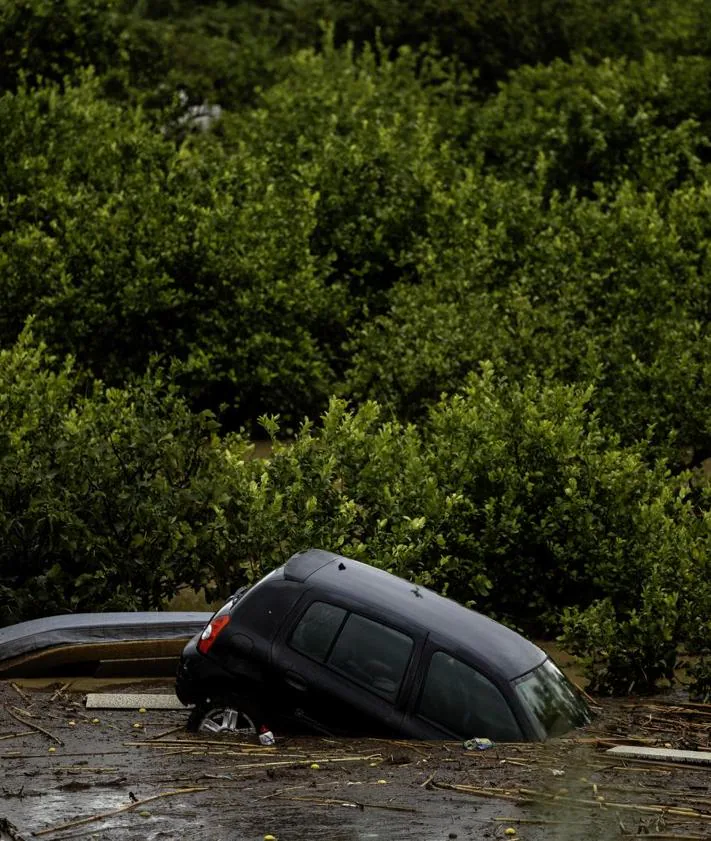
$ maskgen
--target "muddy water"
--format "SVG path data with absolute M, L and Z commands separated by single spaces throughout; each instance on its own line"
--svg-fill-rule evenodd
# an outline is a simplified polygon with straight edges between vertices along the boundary
M 269 833 L 281 841 L 437 841 L 512 838 L 522 841 L 602 841 L 620 836 L 620 818 L 632 834 L 656 815 L 610 809 L 597 799 L 654 804 L 711 802 L 711 781 L 705 768 L 631 767 L 608 758 L 595 739 L 613 732 L 638 734 L 655 714 L 660 720 L 650 726 L 655 739 L 678 746 L 679 734 L 662 732 L 669 713 L 652 705 L 636 714 L 630 702 L 606 702 L 603 714 L 581 739 L 561 739 L 542 744 L 500 745 L 482 752 L 464 750 L 461 744 L 286 737 L 280 734 L 274 748 L 263 748 L 253 741 L 194 737 L 183 730 L 187 714 L 181 711 L 86 711 L 80 694 L 63 695 L 32 689 L 24 699 L 6 683 L 0 682 L 0 735 L 9 737 L 0 741 L 0 816 L 9 819 L 25 837 L 52 830 L 38 837 L 165 841 L 259 841 Z M 15 708 L 29 711 L 33 721 L 64 742 L 60 745 L 38 731 L 30 733 L 8 713 Z M 686 837 L 708 837 L 708 822 L 687 820 L 683 827 Z M 147 801 L 126 812 L 134 796 L 138 801 L 178 790 L 178 795 Z M 59 830 L 61 825 L 88 818 L 98 819 Z M 539 792 L 539 800 L 528 800 L 523 791 Z M 469 786 L 469 793 L 450 789 L 451 784 Z M 141 689 L 165 690 L 163 685 L 152 684 Z M 516 829 L 515 835 L 503 835 L 506 827 Z

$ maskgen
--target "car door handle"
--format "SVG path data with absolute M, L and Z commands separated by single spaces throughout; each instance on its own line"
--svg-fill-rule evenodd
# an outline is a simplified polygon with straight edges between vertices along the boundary
M 285 681 L 291 688 L 304 693 L 308 687 L 306 682 L 302 676 L 295 672 L 287 671 L 285 674 Z

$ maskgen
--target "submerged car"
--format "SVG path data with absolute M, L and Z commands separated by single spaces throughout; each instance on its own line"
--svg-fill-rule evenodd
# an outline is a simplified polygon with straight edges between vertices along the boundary
M 268 727 L 300 727 L 332 735 L 386 735 L 418 739 L 467 739 L 479 737 L 499 741 L 543 740 L 589 722 L 587 703 L 543 651 L 511 629 L 434 592 L 366 564 L 322 550 L 312 549 L 295 555 L 256 584 L 236 592 L 184 649 L 178 671 L 176 691 L 183 704 L 196 704 L 189 725 L 203 731 L 253 733 Z

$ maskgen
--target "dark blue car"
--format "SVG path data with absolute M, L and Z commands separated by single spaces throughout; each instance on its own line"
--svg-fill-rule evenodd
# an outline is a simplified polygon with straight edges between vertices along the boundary
M 295 555 L 251 588 L 236 593 L 185 647 L 179 667 L 176 692 L 183 703 L 196 705 L 190 725 L 206 731 L 257 732 L 261 726 L 282 727 L 304 726 L 313 731 L 338 735 L 384 735 L 420 739 L 466 739 L 480 737 L 500 741 L 543 740 L 589 722 L 589 711 L 584 701 L 544 651 L 507 627 L 427 589 L 360 562 L 325 551 L 312 549 Z

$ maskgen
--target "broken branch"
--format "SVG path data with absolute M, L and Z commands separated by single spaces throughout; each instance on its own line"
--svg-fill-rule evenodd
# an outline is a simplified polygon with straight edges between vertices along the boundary
M 7 707 L 5 707 L 6 711 L 14 720 L 43 734 L 61 746 L 65 743 L 58 737 L 48 731 L 40 726 L 30 721 L 28 721 L 14 713 Z

